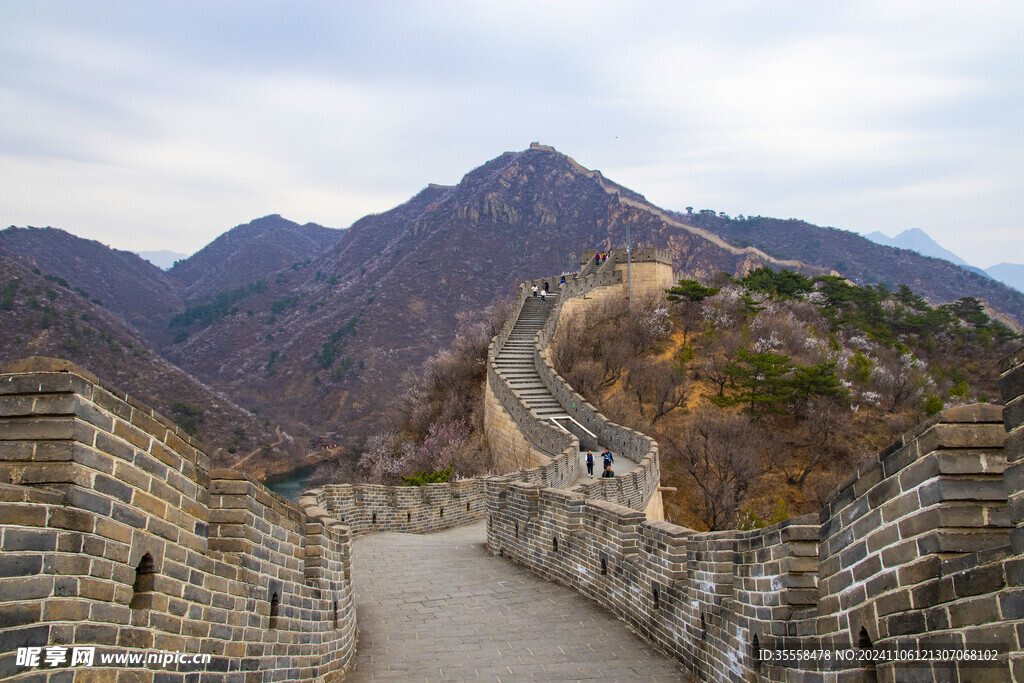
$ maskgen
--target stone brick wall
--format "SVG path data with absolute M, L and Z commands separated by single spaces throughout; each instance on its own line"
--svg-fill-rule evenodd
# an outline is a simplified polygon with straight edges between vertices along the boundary
M 1005 404 L 1004 413 L 1005 427 L 1008 434 L 1006 440 L 1006 454 L 1007 468 L 1005 473 L 1009 494 L 1009 515 L 1012 526 L 1011 537 L 1012 551 L 1017 554 L 1024 554 L 1024 348 L 1002 360 L 999 369 L 1001 374 L 1000 385 Z
M 485 387 L 484 427 L 496 469 L 501 472 L 509 472 L 544 464 L 548 459 L 547 455 L 536 450 L 532 444 L 526 440 L 521 430 L 494 394 L 489 383 Z
M 483 479 L 471 479 L 451 483 L 427 484 L 418 487 L 351 484 L 334 484 L 306 491 L 300 499 L 300 506 L 324 508 L 333 517 L 348 526 L 354 535 L 377 531 L 387 531 L 411 533 L 429 533 L 467 524 L 483 518 L 485 512 Z
M 762 530 L 705 533 L 647 519 L 635 510 L 573 492 L 548 490 L 536 485 L 491 481 L 486 484 L 489 551 L 512 559 L 544 577 L 572 587 L 610 609 L 660 649 L 675 657 L 701 680 L 825 681 L 916 680 L 1024 681 L 1024 559 L 1009 539 L 1019 542 L 1021 523 L 1022 410 L 1024 389 L 1023 352 L 1002 363 L 1007 422 L 998 406 L 978 405 L 949 409 L 906 435 L 837 489 L 824 509 Z M 898 649 L 925 650 L 979 648 L 999 651 L 994 662 L 914 662 L 866 659 Z M 761 657 L 761 650 L 840 650 L 862 661 L 770 661 Z
M 210 469 L 202 445 L 154 411 L 67 362 L 36 358 L 0 366 L 0 643 L 0 679 L 71 680 L 67 668 L 22 668 L 14 662 L 17 647 L 96 646 L 96 656 L 128 650 L 210 654 L 210 665 L 161 667 L 160 673 L 96 666 L 87 669 L 95 680 L 195 680 L 198 670 L 204 680 L 339 680 L 353 656 L 356 632 L 349 559 L 351 534 L 379 530 L 430 532 L 486 517 L 488 549 L 598 601 L 702 680 L 823 681 L 1024 681 L 1024 350 L 1000 362 L 1004 408 L 979 404 L 949 409 L 899 439 L 837 489 L 821 512 L 752 531 L 699 532 L 645 517 L 642 504 L 657 490 L 657 446 L 648 437 L 605 421 L 556 375 L 542 353 L 558 322 L 556 315 L 538 336 L 537 367 L 554 392 L 574 405 L 575 417 L 642 466 L 639 472 L 566 490 L 578 475 L 577 440 L 560 432 L 558 440 L 509 409 L 523 435 L 553 448 L 546 462 L 505 476 L 413 488 L 338 484 L 307 492 L 296 506 L 241 474 Z M 993 662 L 767 660 L 762 652 L 839 650 L 867 655 L 903 650 L 976 648 L 998 652 Z M 619 278 L 602 265 L 564 287 L 565 297 L 580 295 Z
M 535 366 L 541 378 L 569 415 L 598 437 L 598 441 L 638 464 L 636 471 L 610 479 L 600 479 L 575 487 L 588 498 L 598 498 L 644 511 L 656 496 L 660 482 L 660 467 L 657 444 L 647 436 L 611 422 L 580 396 L 554 369 L 545 351 L 555 333 L 562 308 L 568 301 L 608 287 L 621 288 L 623 274 L 616 270 L 616 255 L 597 265 L 591 252 L 584 255 L 579 275 L 559 287 L 559 297 L 544 328 L 538 333 L 534 354 Z M 485 424 L 489 424 L 488 437 L 492 449 L 509 460 L 522 457 L 522 443 L 529 443 L 536 455 L 574 456 L 579 449 L 579 440 L 574 436 L 557 429 L 547 421 L 540 420 L 529 410 L 517 391 L 501 378 L 494 363 L 534 285 L 542 286 L 544 280 L 527 281 L 520 286 L 509 321 L 492 342 L 488 354 L 488 397 L 494 396 L 502 410 L 491 409 L 485 415 Z M 634 252 L 634 262 L 671 273 L 670 256 L 662 250 L 646 249 Z M 566 479 L 567 486 L 575 479 L 574 475 Z M 521 437 L 508 436 L 514 429 Z M 652 516 L 661 517 L 657 509 Z M 649 282 L 660 282 L 656 276 Z
M 510 333 L 533 286 L 543 286 L 543 279 L 521 283 L 510 317 L 489 347 L 485 421 L 491 449 L 515 470 L 508 474 L 486 480 L 510 485 L 519 482 L 561 489 L 573 486 L 578 476 L 578 439 L 537 418 L 526 406 L 518 392 L 498 375 L 494 360 Z M 377 531 L 428 533 L 466 524 L 483 518 L 486 512 L 484 479 L 474 479 L 448 484 L 427 485 L 419 488 L 348 484 L 333 484 L 304 492 L 299 505 L 324 511 L 348 526 L 354 535 Z M 542 378 L 577 420 L 599 435 L 603 443 L 640 464 L 635 471 L 609 479 L 598 479 L 575 488 L 589 498 L 598 498 L 644 511 L 656 493 L 661 479 L 656 443 L 644 434 L 611 423 L 564 382 L 541 351 L 553 335 L 562 301 L 602 287 L 621 284 L 621 276 L 616 273 L 614 258 L 596 267 L 591 260 L 577 277 L 559 287 L 560 300 L 540 334 L 535 359 Z M 657 250 L 646 250 L 639 258 L 652 262 L 667 257 Z
M 513 483 L 518 482 L 560 489 L 571 485 L 577 477 L 578 462 L 574 452 L 566 452 L 547 459 L 540 465 L 524 468 L 503 476 L 468 479 L 450 483 L 424 485 L 419 487 L 349 484 L 331 484 L 304 492 L 298 504 L 306 509 L 319 510 L 342 523 L 355 535 L 380 531 L 411 533 L 430 533 L 471 523 L 484 518 L 486 514 L 485 482 Z
M 194 680 L 198 670 L 205 680 L 339 679 L 354 652 L 355 618 L 349 574 L 349 530 L 320 510 L 303 510 L 242 475 L 222 470 L 210 471 L 202 446 L 162 416 L 68 362 L 35 358 L 0 367 L 0 644 L 0 679 L 70 680 L 72 672 L 62 667 L 27 668 L 16 664 L 17 647 L 96 646 L 96 665 L 85 670 L 97 680 L 112 680 L 122 668 L 100 666 L 102 654 L 153 650 L 212 655 L 209 665 L 159 667 L 161 680 Z M 150 680 L 152 673 L 140 668 L 138 680 Z

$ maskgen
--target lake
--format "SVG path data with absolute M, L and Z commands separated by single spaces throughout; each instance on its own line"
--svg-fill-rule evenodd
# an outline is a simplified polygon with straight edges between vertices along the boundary
M 297 501 L 301 493 L 308 487 L 306 483 L 316 468 L 314 464 L 286 473 L 267 477 L 262 483 L 273 492 L 292 501 Z

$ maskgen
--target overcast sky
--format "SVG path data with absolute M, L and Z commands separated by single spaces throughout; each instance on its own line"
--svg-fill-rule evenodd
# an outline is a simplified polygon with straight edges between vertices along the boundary
M 541 140 L 668 209 L 709 208 L 728 213 L 788 217 L 865 233 L 919 228 L 976 266 L 1024 261 L 1024 1 L 834 2 L 544 1 L 196 2 L 1 0 L 0 19 L 0 223 L 50 225 L 124 249 L 193 252 L 232 226 L 269 213 L 339 228 L 404 201 L 430 182 L 453 184 L 473 168 L 502 153 Z

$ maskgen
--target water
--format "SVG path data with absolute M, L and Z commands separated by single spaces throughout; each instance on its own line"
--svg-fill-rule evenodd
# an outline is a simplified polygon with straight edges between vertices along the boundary
M 270 490 L 290 500 L 297 501 L 301 493 L 308 488 L 307 482 L 317 466 L 310 465 L 282 474 L 270 476 L 261 482 Z

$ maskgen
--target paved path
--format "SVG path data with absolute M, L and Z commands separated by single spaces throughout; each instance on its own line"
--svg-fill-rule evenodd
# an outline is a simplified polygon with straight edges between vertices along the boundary
M 507 560 L 487 554 L 485 547 L 485 525 L 481 523 L 428 535 L 381 533 L 360 537 L 353 542 L 352 559 L 359 637 L 355 664 L 346 681 L 397 680 L 434 681 L 476 679 L 503 681 L 535 680 L 668 681 L 688 680 L 672 661 L 658 653 L 605 610 L 570 589 L 539 578 Z
M 603 450 L 598 450 L 593 452 L 594 456 L 594 476 L 587 475 L 586 462 L 586 451 L 579 452 L 579 470 L 580 474 L 571 487 L 582 483 L 594 481 L 596 479 L 600 479 L 603 471 Z M 613 452 L 613 473 L 617 476 L 625 474 L 637 469 L 638 464 L 624 456 L 617 454 Z

